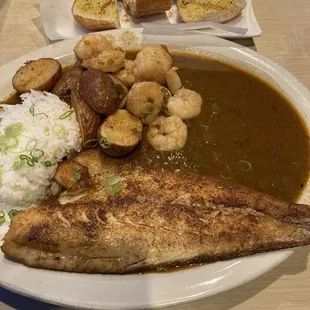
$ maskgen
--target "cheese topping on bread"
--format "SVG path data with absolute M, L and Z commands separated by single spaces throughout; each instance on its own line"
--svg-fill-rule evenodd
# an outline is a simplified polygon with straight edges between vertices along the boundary
M 234 18 L 241 13 L 246 4 L 246 0 L 178 0 L 178 6 L 179 12 L 183 21 L 186 22 L 212 21 L 215 22 L 225 22 Z
M 117 0 L 75 0 L 72 9 L 72 13 L 75 19 L 80 25 L 89 30 L 101 30 L 119 28 L 119 11 L 117 3 Z

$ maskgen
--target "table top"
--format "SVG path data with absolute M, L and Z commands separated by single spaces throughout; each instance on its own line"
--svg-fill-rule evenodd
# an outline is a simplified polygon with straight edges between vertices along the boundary
M 180 306 L 168 308 L 183 310 L 199 309 L 222 310 L 227 309 L 244 310 L 273 309 L 290 310 L 297 309 L 304 310 L 309 309 L 310 279 L 310 268 L 308 254 L 310 248 L 306 247 L 296 250 L 290 258 L 269 272 L 254 281 L 232 290 L 204 300 Z M 256 49 L 262 54 L 277 62 L 294 74 L 303 84 L 310 88 L 310 41 L 308 35 L 310 28 L 309 20 L 310 8 L 308 0 L 285 1 L 281 0 L 259 0 L 254 3 L 256 16 L 264 34 L 255 40 Z M 0 4 L 0 66 L 26 53 L 37 49 L 50 43 L 45 35 L 40 18 L 39 0 L 2 0 Z M 10 292 L 0 288 L 0 310 L 16 309 L 47 310 L 53 309 L 64 310 L 63 308 L 45 304 Z

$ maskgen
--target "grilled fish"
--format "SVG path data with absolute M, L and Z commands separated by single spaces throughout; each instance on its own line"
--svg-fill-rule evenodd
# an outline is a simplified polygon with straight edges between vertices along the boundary
M 12 221 L 9 230 L 4 239 L 2 250 L 8 257 L 33 267 L 74 272 L 95 273 L 115 273 L 120 274 L 152 270 L 159 266 L 171 266 L 218 261 L 264 252 L 306 245 L 310 245 L 310 234 L 308 223 L 310 216 L 310 206 L 293 204 L 279 201 L 270 196 L 231 186 L 195 174 L 175 174 L 167 172 L 146 171 L 130 163 L 115 161 L 102 158 L 96 150 L 82 153 L 75 160 L 88 167 L 91 175 L 96 183 L 96 187 L 79 200 L 62 205 L 58 202 L 43 205 L 26 210 L 16 215 Z M 108 176 L 119 172 L 122 180 L 122 190 L 116 197 L 106 194 L 103 180 Z

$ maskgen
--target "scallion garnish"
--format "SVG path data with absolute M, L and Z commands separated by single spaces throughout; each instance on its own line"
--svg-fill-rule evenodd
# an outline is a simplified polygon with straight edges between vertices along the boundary
M 0 226 L 5 223 L 5 217 L 0 217 Z
M 0 210 L 0 218 L 5 217 L 5 215 L 4 211 Z
M 118 193 L 122 190 L 122 180 L 120 176 L 116 175 L 110 177 L 106 180 L 106 184 L 105 189 L 106 194 L 110 195 L 114 195 Z
M 16 123 L 11 125 L 10 125 L 6 127 L 5 126 L 4 132 L 5 130 L 5 135 L 9 136 L 10 137 L 14 137 L 18 136 L 22 133 L 23 129 L 23 127 L 22 123 Z
M 31 167 L 32 167 L 36 164 L 35 163 L 32 158 L 31 159 L 28 155 L 22 154 L 21 156 L 20 154 L 20 159 L 22 160 L 26 160 L 27 164 Z
M 37 144 L 37 140 L 35 139 L 31 139 L 31 140 L 27 142 L 26 146 L 25 150 L 26 148 L 26 151 L 31 151 L 35 148 Z
M 18 140 L 14 137 L 12 137 L 4 135 L 2 136 L 0 136 L 0 145 L 3 147 L 8 148 L 12 148 L 16 146 L 17 146 L 18 142 Z
M 140 108 L 140 113 L 146 115 L 150 114 L 154 109 L 154 105 L 150 102 L 147 102 L 143 104 Z
M 65 130 L 63 126 L 59 124 L 57 124 L 52 127 L 53 133 L 56 135 L 54 136 L 60 137 L 64 134 Z
M 11 219 L 13 219 L 13 217 L 15 217 L 20 211 L 14 209 L 10 210 L 10 212 L 8 214 Z
M 98 140 L 94 139 L 90 140 L 89 140 L 84 143 L 83 146 L 87 148 L 95 148 L 98 144 Z
M 44 167 L 48 167 L 52 166 L 52 163 L 50 161 L 42 161 L 40 162 Z
M 76 165 L 74 166 L 73 167 L 73 173 L 74 177 L 78 182 L 81 178 L 81 167 Z
M 121 178 L 119 175 L 114 175 L 110 177 L 106 180 L 107 185 L 112 186 L 120 182 L 121 182 L 122 179 Z
M 73 110 L 69 110 L 67 111 L 61 115 L 60 114 L 59 119 L 64 119 L 70 116 L 73 112 Z
M 19 159 L 14 162 L 13 166 L 13 170 L 16 171 L 22 168 L 24 164 L 24 161 L 19 158 Z
M 43 158 L 44 152 L 45 151 L 38 149 L 33 149 L 30 153 L 30 155 L 34 161 L 35 160 L 37 162 L 38 162 L 38 158 L 39 160 L 42 156 Z
M 167 267 L 162 266 L 158 266 L 156 269 L 157 274 L 158 273 L 165 272 L 167 271 Z
M 111 142 L 109 142 L 109 141 L 106 137 L 102 137 L 99 142 L 100 146 L 104 149 L 108 149 L 111 148 Z
M 47 118 L 49 117 L 44 113 L 39 113 L 35 114 L 35 111 L 33 106 L 31 106 L 29 110 L 29 111 L 32 115 L 33 116 L 43 115 Z

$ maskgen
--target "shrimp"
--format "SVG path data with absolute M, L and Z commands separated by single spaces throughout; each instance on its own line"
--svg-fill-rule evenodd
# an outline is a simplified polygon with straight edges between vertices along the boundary
M 125 58 L 124 52 L 119 50 L 104 50 L 92 58 L 84 60 L 83 59 L 82 66 L 87 68 L 88 69 L 98 69 L 105 72 L 115 72 L 119 70 L 124 66 Z
M 158 83 L 164 85 L 166 81 L 166 74 L 168 70 L 172 67 L 172 59 L 168 52 L 161 46 L 147 46 L 138 53 L 135 62 L 134 74 L 138 82 L 139 81 L 153 81 Z
M 158 151 L 172 151 L 181 149 L 185 146 L 187 139 L 187 126 L 183 122 L 178 116 L 172 115 L 174 116 L 166 117 L 162 116 L 158 117 L 155 121 L 150 124 L 147 134 L 147 139 L 154 149 Z
M 162 65 L 166 72 L 172 67 L 173 62 L 172 58 L 169 54 L 166 49 L 159 45 L 149 45 L 151 46 L 147 46 L 144 48 L 137 54 L 136 59 L 147 58 L 152 58 L 157 59 L 161 61 Z
M 182 88 L 176 92 L 175 95 L 169 98 L 167 106 L 168 114 L 171 115 L 175 115 L 181 118 L 182 120 L 191 119 L 199 115 L 201 111 L 202 103 L 202 98 L 197 92 L 184 88 Z
M 180 78 L 177 72 L 178 68 L 177 67 L 173 67 L 167 71 L 166 76 L 166 81 L 169 89 L 173 95 L 180 89 L 182 88 L 182 83 Z
M 127 103 L 126 101 L 127 110 L 137 117 L 141 119 L 144 124 L 148 124 L 155 120 L 159 114 L 161 110 L 164 100 L 163 94 L 161 88 L 162 88 L 158 83 L 152 82 L 141 82 L 133 85 L 127 96 Z
M 126 86 L 130 88 L 135 82 L 136 84 L 136 79 L 133 73 L 134 67 L 134 61 L 129 60 L 125 60 L 124 67 L 123 69 L 122 69 L 112 74 L 116 77 L 122 81 Z
M 74 53 L 75 51 L 76 56 L 82 60 L 84 60 L 92 58 L 95 52 L 101 52 L 105 50 L 112 49 L 111 44 L 108 39 L 101 35 L 97 34 L 88 34 L 83 36 L 81 40 L 79 41 L 78 42 L 74 48 Z

